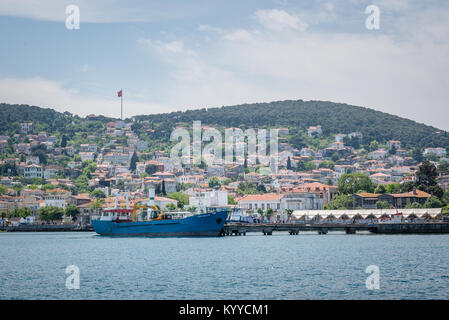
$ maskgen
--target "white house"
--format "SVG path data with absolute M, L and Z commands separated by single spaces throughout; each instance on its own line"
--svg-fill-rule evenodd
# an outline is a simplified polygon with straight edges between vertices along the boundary
M 348 137 L 351 138 L 358 138 L 359 140 L 363 139 L 363 134 L 360 132 L 352 132 L 348 134 Z
M 423 153 L 424 156 L 429 155 L 435 155 L 439 157 L 445 157 L 446 155 L 446 149 L 442 148 L 425 148 L 425 149 Z
M 388 154 L 388 151 L 384 149 L 381 149 L 373 151 L 369 153 L 368 152 L 368 156 L 372 158 L 373 159 L 378 160 L 386 158 Z
M 92 152 L 79 152 L 79 156 L 81 157 L 82 162 L 86 161 L 87 160 L 92 160 L 93 162 L 94 158 L 94 153 Z
M 63 170 L 63 168 L 57 165 L 49 165 L 45 167 L 44 174 L 44 179 L 49 179 L 56 175 L 57 175 L 60 170 Z
M 32 165 L 27 165 L 24 170 L 24 177 L 27 178 L 42 178 L 43 176 L 42 169 L 43 168 L 38 165 L 34 164 L 30 164 Z
M 223 206 L 228 205 L 228 192 L 223 190 L 214 190 L 210 191 L 201 192 L 194 196 L 189 197 L 189 206 L 195 207 L 199 207 L 201 203 L 201 207 Z
M 335 142 L 343 142 L 343 141 L 346 136 L 346 134 L 343 134 L 339 133 L 341 134 L 336 134 L 335 137 Z
M 287 209 L 296 210 L 317 210 L 322 209 L 323 205 L 323 198 L 317 193 L 309 192 L 311 193 L 296 192 L 288 193 L 284 194 L 280 201 L 280 211 L 283 212 Z
M 171 203 L 177 207 L 178 201 L 176 200 L 165 197 L 161 197 L 157 196 L 154 199 L 154 204 L 158 206 L 162 209 L 160 210 L 165 210 L 167 205 L 170 203 Z
M 310 126 L 308 129 L 308 136 L 311 137 L 318 136 L 322 134 L 322 130 L 320 125 L 316 125 L 318 126 Z
M 246 195 L 238 201 L 238 206 L 247 211 L 252 209 L 255 213 L 259 209 L 265 211 L 269 208 L 273 209 L 273 211 L 281 211 L 281 200 L 283 196 L 282 194 L 268 193 L 266 194 L 262 194 Z
M 44 202 L 44 206 L 53 206 L 65 209 L 71 197 L 71 193 L 68 191 L 57 189 L 58 190 L 53 190 L 45 194 L 44 194 L 43 198 Z
M 391 140 L 387 142 L 387 147 L 391 149 L 392 148 L 394 147 L 396 149 L 400 149 L 401 147 L 401 142 L 399 141 L 393 140 Z
M 21 123 L 21 130 L 23 133 L 27 133 L 33 130 L 33 123 L 31 122 L 24 122 L 26 123 Z

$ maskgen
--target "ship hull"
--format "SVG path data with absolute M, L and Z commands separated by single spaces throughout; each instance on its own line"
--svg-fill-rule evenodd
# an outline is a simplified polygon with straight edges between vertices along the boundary
M 96 220 L 92 220 L 92 225 L 96 233 L 106 236 L 120 236 L 125 237 L 130 236 L 153 237 L 182 237 L 191 236 L 196 237 L 207 236 L 209 237 L 221 235 L 223 227 L 228 215 L 227 211 L 216 212 L 196 215 L 181 219 L 149 221 L 125 222 L 119 222 Z

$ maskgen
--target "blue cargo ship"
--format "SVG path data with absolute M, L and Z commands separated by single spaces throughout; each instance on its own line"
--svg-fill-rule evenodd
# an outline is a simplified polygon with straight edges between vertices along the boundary
M 196 214 L 164 213 L 157 213 L 157 211 L 153 211 L 152 219 L 146 220 L 136 221 L 136 208 L 148 208 L 145 206 L 138 206 L 133 209 L 116 209 L 104 210 L 101 216 L 98 220 L 92 220 L 92 225 L 96 233 L 106 236 L 136 236 L 155 237 L 214 236 L 218 236 L 222 234 L 223 227 L 227 219 L 229 212 L 229 208 L 207 208 L 206 213 Z

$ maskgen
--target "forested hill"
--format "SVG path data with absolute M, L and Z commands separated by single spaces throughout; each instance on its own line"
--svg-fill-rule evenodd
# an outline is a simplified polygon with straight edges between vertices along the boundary
M 255 128 L 268 127 L 287 127 L 295 129 L 306 130 L 309 126 L 322 125 L 323 135 L 354 132 L 358 131 L 363 133 L 365 142 L 376 140 L 383 143 L 389 140 L 398 140 L 402 142 L 403 147 L 421 149 L 425 147 L 440 147 L 449 148 L 449 136 L 448 132 L 407 119 L 367 108 L 323 101 L 316 101 L 289 100 L 267 103 L 246 104 L 231 106 L 175 112 L 165 114 L 145 115 L 134 117 L 138 120 L 145 120 L 155 123 L 187 123 L 198 120 L 207 125 L 220 125 L 228 127 L 251 127 Z
M 201 109 L 160 114 L 136 116 L 135 127 L 139 127 L 139 122 L 144 121 L 150 122 L 152 127 L 163 134 L 154 134 L 151 139 L 164 138 L 178 124 L 191 124 L 195 120 L 199 120 L 206 125 L 230 127 L 253 128 L 288 127 L 291 134 L 295 135 L 306 130 L 310 126 L 321 125 L 324 136 L 329 136 L 339 133 L 362 132 L 364 137 L 364 144 L 368 144 L 373 140 L 383 143 L 389 140 L 399 140 L 406 149 L 421 149 L 425 147 L 440 147 L 449 148 L 449 133 L 445 131 L 410 120 L 371 109 L 343 104 L 320 101 L 280 101 L 268 103 L 247 104 L 215 108 Z M 105 122 L 118 120 L 101 116 L 94 122 L 67 112 L 62 113 L 34 106 L 0 104 L 0 135 L 12 135 L 20 132 L 20 123 L 29 121 L 34 123 L 35 132 L 39 130 L 54 133 L 73 135 L 82 131 L 94 132 L 104 126 Z
M 78 131 L 86 129 L 81 125 L 89 123 L 85 119 L 67 112 L 61 113 L 49 108 L 41 108 L 36 106 L 22 105 L 15 105 L 0 103 L 0 134 L 5 135 L 11 135 L 21 132 L 21 128 L 20 123 L 25 122 L 33 122 L 34 127 L 36 132 L 41 131 L 45 131 L 48 133 L 57 133 L 73 135 Z M 96 126 L 98 128 L 102 127 L 101 122 L 105 123 L 112 120 L 110 118 L 104 117 L 100 117 L 97 125 L 91 124 L 87 126 L 90 131 L 94 131 Z

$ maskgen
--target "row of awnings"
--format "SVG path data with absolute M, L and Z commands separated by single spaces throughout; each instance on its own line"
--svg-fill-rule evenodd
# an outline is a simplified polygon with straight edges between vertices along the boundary
M 441 215 L 441 208 L 422 208 L 418 209 L 377 209 L 343 210 L 295 210 L 292 214 L 292 219 L 296 220 L 325 219 L 373 219 L 386 218 L 398 213 L 402 214 L 403 218 L 434 218 Z

